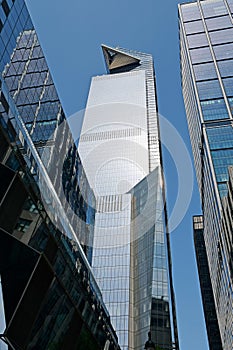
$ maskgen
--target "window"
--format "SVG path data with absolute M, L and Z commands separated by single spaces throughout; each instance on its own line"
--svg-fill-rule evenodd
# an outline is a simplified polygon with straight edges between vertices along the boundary
M 199 9 L 197 3 L 189 3 L 187 4 L 183 4 L 181 7 L 182 16 L 184 21 L 187 21 L 199 19 L 201 18 Z
M 233 96 L 233 78 L 225 78 L 227 79 L 223 79 L 223 82 L 227 97 L 228 96 Z
M 200 20 L 196 21 L 188 22 L 184 24 L 185 28 L 186 34 L 192 34 L 204 32 L 203 22 Z
M 37 207 L 34 203 L 29 197 L 24 206 L 24 210 L 27 210 L 32 213 L 39 213 Z
M 193 64 L 197 63 L 201 63 L 211 61 L 213 60 L 209 47 L 202 47 L 204 48 L 199 48 L 190 50 L 191 59 Z
M 203 100 L 217 98 L 222 97 L 222 93 L 220 85 L 218 80 L 208 80 L 210 81 L 199 82 L 197 83 L 197 87 L 200 100 Z
M 197 81 L 200 80 L 214 79 L 217 78 L 217 75 L 214 63 L 212 62 L 210 63 L 208 63 L 196 65 L 192 68 L 194 68 L 195 77 Z
M 16 225 L 15 230 L 17 230 L 21 232 L 25 233 L 29 227 L 32 221 L 30 220 L 20 218 L 17 224 Z
M 188 44 L 190 49 L 199 47 L 208 46 L 208 43 L 207 38 L 205 33 L 202 33 L 198 34 L 194 34 L 187 36 Z
M 229 43 L 229 44 L 213 46 L 214 52 L 217 60 L 225 59 L 229 58 L 233 58 L 233 43 Z
M 233 130 L 232 126 L 228 126 L 209 128 L 206 129 L 209 142 L 210 146 L 210 149 L 213 150 L 228 148 L 233 148 Z
M 209 1 L 205 1 L 201 2 L 202 10 L 203 8 L 204 17 L 206 18 L 210 17 L 214 17 L 222 15 L 227 14 L 227 10 L 225 4 L 223 0 L 213 0 Z
M 221 16 L 223 17 L 212 18 L 206 19 L 206 24 L 209 31 L 212 30 L 214 30 L 226 28 L 231 28 L 232 26 L 232 24 L 230 20 L 229 16 Z
M 223 77 L 233 76 L 233 60 L 225 60 L 223 61 L 219 61 L 218 64 L 219 70 L 222 78 Z
M 218 44 L 228 43 L 233 42 L 233 28 L 229 28 L 231 29 L 227 29 L 215 31 L 209 33 L 211 40 L 211 41 L 213 45 Z
M 2 7 L 1 6 L 0 4 L 0 19 L 2 23 L 4 23 L 6 18 L 6 16 L 5 12 L 4 12 Z
M 205 121 L 211 120 L 224 119 L 229 118 L 228 112 L 226 107 L 224 99 L 223 98 L 221 99 L 215 99 L 206 101 L 202 101 L 201 104 L 202 109 L 203 117 Z
M 7 17 L 10 11 L 9 7 L 6 0 L 3 0 L 2 3 L 2 7 L 6 15 Z

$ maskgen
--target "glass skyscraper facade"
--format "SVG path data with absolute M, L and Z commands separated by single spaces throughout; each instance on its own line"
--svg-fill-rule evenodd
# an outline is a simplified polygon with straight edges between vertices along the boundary
M 207 332 L 210 350 L 218 350 L 223 349 L 221 339 L 218 323 L 215 307 L 214 300 L 213 292 L 211 284 L 210 275 L 207 256 L 204 239 L 203 232 L 204 225 L 203 224 L 203 216 L 194 216 L 193 219 L 194 242 L 196 255 L 196 259 L 198 268 L 198 273 L 200 278 L 201 296 L 202 294 L 203 307 L 206 323 Z
M 233 228 L 233 215 L 232 217 L 233 205 L 233 166 L 230 166 L 229 169 L 228 193 L 228 195 L 227 196 L 223 198 L 223 226 L 226 237 L 227 244 L 227 248 L 226 253 L 228 261 L 229 259 L 230 264 L 231 278 L 233 278 L 233 248 L 232 250 L 233 244 L 233 238 L 232 234 Z
M 233 164 L 233 126 L 232 122 L 233 102 L 233 0 L 206 0 L 179 5 L 181 66 L 182 86 L 187 118 L 202 206 L 203 214 L 203 233 L 214 300 L 223 349 L 232 350 L 233 342 L 233 291 L 232 268 L 232 242 L 229 238 L 223 224 L 223 209 L 222 202 L 228 194 L 228 167 Z
M 91 252 L 88 253 L 89 235 L 91 240 L 94 216 L 95 198 L 86 178 L 77 150 L 55 87 L 39 42 L 24 1 L 2 2 L 1 13 L 2 29 L 0 35 L 2 48 L 1 53 L 1 96 L 2 104 L 1 109 L 2 117 L 1 121 L 5 128 L 13 127 L 21 143 L 20 149 L 43 194 L 47 209 L 51 214 L 52 219 L 61 229 L 60 215 L 57 215 L 61 207 L 58 202 L 62 203 L 63 209 L 72 226 L 73 231 L 80 232 L 79 240 L 86 245 L 85 249 L 90 258 Z M 56 205 L 51 193 L 55 193 L 58 201 Z M 88 237 L 84 237 L 84 230 Z
M 1 340 L 6 341 L 8 349 L 88 349 L 119 348 L 115 332 L 110 322 L 109 314 L 103 302 L 100 290 L 94 277 L 90 264 L 92 256 L 91 248 L 93 233 L 95 209 L 95 196 L 89 185 L 70 131 L 44 56 L 24 0 L 1 0 L 0 5 L 0 177 L 1 181 L 0 208 L 0 274 L 1 278 L 0 299 L 0 310 Z
M 85 172 L 96 197 L 96 207 L 92 262 L 93 270 L 118 336 L 121 349 L 143 349 L 149 329 L 152 333 L 152 340 L 162 349 L 178 348 L 177 330 L 175 326 L 175 345 L 173 341 L 173 318 L 175 311 L 173 303 L 173 316 L 171 311 L 170 282 L 171 265 L 168 264 L 168 257 L 170 253 L 169 240 L 166 230 L 164 195 L 158 119 L 153 60 L 151 55 L 120 48 L 114 48 L 102 45 L 108 75 L 94 77 L 91 84 L 78 149 Z

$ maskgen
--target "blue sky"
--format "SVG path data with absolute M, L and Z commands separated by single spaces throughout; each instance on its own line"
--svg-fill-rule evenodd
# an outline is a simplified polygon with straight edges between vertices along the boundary
M 157 85 L 159 112 L 170 121 L 179 132 L 191 153 L 181 91 L 179 53 L 179 45 L 177 0 L 126 0 L 110 1 L 102 0 L 97 1 L 91 0 L 43 0 L 37 1 L 27 0 L 28 7 L 31 14 L 36 28 L 64 108 L 68 116 L 85 107 L 91 76 L 105 74 L 105 67 L 100 47 L 101 43 L 113 46 L 119 46 L 153 54 L 154 59 Z M 179 331 L 181 350 L 204 350 L 208 349 L 199 289 L 192 236 L 192 214 L 200 214 L 199 194 L 195 183 L 192 199 L 188 211 L 180 225 L 171 234 L 175 290 L 176 294 Z M 177 175 L 173 160 L 165 149 L 164 154 L 164 165 L 167 184 L 167 196 L 169 212 L 172 211 L 177 195 Z

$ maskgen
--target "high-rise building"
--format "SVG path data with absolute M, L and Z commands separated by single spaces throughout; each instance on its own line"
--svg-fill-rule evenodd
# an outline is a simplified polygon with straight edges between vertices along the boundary
M 231 350 L 233 346 L 233 290 L 232 267 L 232 240 L 226 230 L 223 221 L 223 202 L 228 194 L 228 167 L 233 164 L 233 126 L 232 122 L 233 98 L 233 0 L 206 0 L 179 5 L 181 65 L 182 87 L 193 153 L 203 212 L 203 234 L 214 301 L 223 349 Z
M 213 292 L 211 284 L 209 268 L 203 233 L 203 216 L 193 216 L 193 222 L 194 240 L 197 264 L 200 281 L 201 293 L 202 297 L 204 314 L 206 322 L 207 333 L 208 337 L 209 346 L 211 350 L 218 350 L 222 349 L 222 344 L 221 339 L 217 317 L 215 308 Z
M 173 322 L 175 318 L 174 296 L 172 286 L 171 265 L 169 241 L 166 224 L 166 212 L 163 186 L 161 153 L 153 60 L 151 55 L 122 48 L 114 48 L 103 45 L 102 47 L 108 74 L 94 77 L 91 84 L 78 149 L 85 172 L 96 197 L 96 208 L 92 257 L 92 267 L 119 339 L 119 343 L 122 349 L 141 350 L 144 346 L 148 331 L 152 331 L 152 339 L 160 349 L 178 349 L 177 329 L 175 324 L 175 345 L 173 341 Z M 170 294 L 172 294 L 172 304 Z
M 116 334 L 110 322 L 109 314 L 102 300 L 100 291 L 86 261 L 85 256 L 76 241 L 60 231 L 53 223 L 41 200 L 37 184 L 16 144 L 20 141 L 7 127 L 7 132 L 0 124 L 0 179 L 1 183 L 0 204 L 0 274 L 1 278 L 0 299 L 0 345 L 1 349 L 17 350 L 22 348 L 43 350 L 51 348 L 76 350 L 85 349 L 91 350 L 95 349 L 102 350 L 105 346 L 113 350 L 119 350 Z M 13 141 L 8 140 L 11 134 Z
M 0 180 L 1 184 L 0 195 L 0 276 L 1 280 L 0 295 L 0 347 L 3 347 L 2 339 L 6 343 L 8 349 L 74 349 L 119 349 L 117 338 L 90 266 L 92 249 L 88 249 L 86 243 L 90 245 L 93 234 L 92 230 L 95 211 L 95 197 L 89 185 L 68 126 L 45 59 L 27 9 L 24 0 L 1 0 L 0 5 Z
M 223 201 L 223 227 L 226 237 L 227 244 L 226 255 L 229 261 L 231 276 L 232 280 L 233 278 L 233 248 L 232 250 L 233 244 L 233 234 L 232 236 L 233 228 L 233 214 L 232 216 L 233 210 L 233 166 L 230 166 L 228 170 L 229 170 L 228 191 L 228 192 L 227 196 L 223 198 L 222 203 Z

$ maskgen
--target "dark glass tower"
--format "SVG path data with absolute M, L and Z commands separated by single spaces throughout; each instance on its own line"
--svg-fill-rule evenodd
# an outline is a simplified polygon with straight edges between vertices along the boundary
M 197 177 L 202 204 L 203 216 L 203 234 L 215 306 L 223 349 L 232 349 L 233 339 L 233 287 L 231 258 L 229 252 L 232 248 L 232 240 L 229 241 L 229 235 L 226 231 L 223 222 L 223 202 L 228 193 L 228 167 L 233 164 L 233 128 L 232 124 L 233 98 L 233 22 L 232 18 L 233 4 L 232 0 L 207 0 L 179 5 L 181 65 L 182 83 L 184 100 Z
M 117 338 L 110 322 L 109 314 L 103 302 L 101 294 L 89 263 L 91 259 L 91 250 L 87 249 L 86 242 L 90 243 L 95 212 L 94 208 L 95 198 L 85 175 L 59 100 L 39 42 L 24 1 L 20 0 L 2 0 L 0 4 L 0 178 L 1 185 L 0 194 L 0 271 L 1 280 L 0 301 L 1 338 L 5 341 L 8 349 L 81 349 L 118 349 Z
M 207 332 L 209 344 L 211 350 L 219 350 L 223 349 L 222 346 L 219 328 L 217 318 L 215 307 L 212 287 L 210 278 L 210 274 L 208 266 L 208 262 L 205 245 L 203 234 L 203 216 L 194 216 L 193 219 L 194 243 L 195 245 L 196 258 L 200 280 L 201 293 L 203 302 L 203 306 L 206 323 Z
M 85 251 L 90 260 L 92 252 L 86 247 L 91 245 L 95 199 L 82 168 L 75 144 L 67 122 L 44 56 L 24 1 L 19 1 L 11 2 L 6 6 L 4 1 L 1 10 L 3 27 L 0 36 L 3 47 L 1 51 L 1 96 L 3 102 L 2 107 L 2 114 L 4 125 L 12 124 L 21 142 L 21 150 L 33 176 L 39 185 L 48 211 L 53 221 L 61 228 L 60 218 L 64 214 L 58 215 L 60 210 L 64 211 L 66 217 L 70 220 L 74 232 L 85 247 Z M 54 198 L 50 197 L 54 192 L 58 200 L 57 205 L 54 204 Z M 86 238 L 83 232 L 86 231 Z

